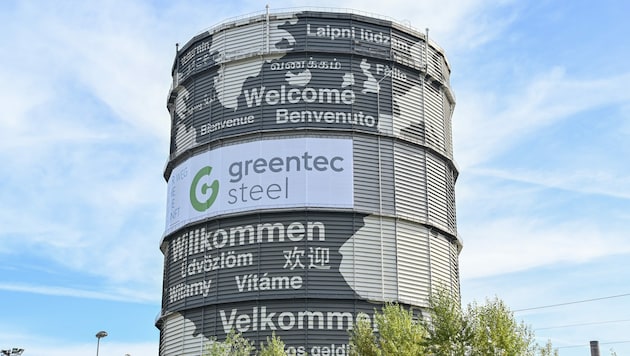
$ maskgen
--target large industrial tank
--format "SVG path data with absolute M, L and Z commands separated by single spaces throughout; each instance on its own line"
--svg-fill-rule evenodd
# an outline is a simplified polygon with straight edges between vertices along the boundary
M 459 294 L 458 256 L 461 249 L 456 227 L 454 185 L 458 174 L 453 159 L 451 124 L 454 101 L 449 82 L 450 67 L 442 49 L 428 39 L 427 34 L 390 20 L 354 12 L 325 12 L 308 10 L 260 14 L 229 20 L 195 37 L 178 49 L 173 67 L 173 85 L 166 103 L 172 119 L 170 156 L 164 174 L 168 183 L 166 225 L 160 247 L 165 257 L 162 308 L 157 324 L 161 332 L 160 355 L 201 355 L 213 336 L 221 340 L 233 328 L 258 345 L 274 332 L 287 344 L 287 355 L 348 355 L 348 331 L 361 311 L 369 316 L 386 301 L 400 302 L 420 314 L 426 311 L 430 294 L 440 288 Z

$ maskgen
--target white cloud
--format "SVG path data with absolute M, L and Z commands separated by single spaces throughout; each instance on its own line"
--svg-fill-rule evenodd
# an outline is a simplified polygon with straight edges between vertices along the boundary
M 158 242 L 162 233 L 165 198 L 159 192 L 165 192 L 165 184 L 161 176 L 162 164 L 156 164 L 156 155 L 126 144 L 119 148 L 108 147 L 115 143 L 76 144 L 71 142 L 55 145 L 61 149 L 57 152 L 41 152 L 25 167 L 22 162 L 9 161 L 14 174 L 7 180 L 14 189 L 3 189 L 4 203 L 0 211 L 0 220 L 4 227 L 0 235 L 7 238 L 3 247 L 29 251 L 68 267 L 89 273 L 95 273 L 116 279 L 129 280 L 129 276 L 145 281 L 145 274 L 159 276 L 159 257 Z M 120 267 L 110 261 L 121 261 Z M 138 269 L 129 270 L 130 264 Z
M 82 277 L 99 276 L 92 283 L 97 292 L 64 286 L 40 285 L 28 272 L 38 267 L 25 260 L 11 276 L 21 279 L 21 284 L 6 283 L 0 286 L 2 290 L 87 298 L 157 302 L 160 293 L 162 256 L 158 248 L 163 226 L 165 183 L 161 175 L 168 148 L 169 119 L 165 104 L 170 81 L 169 75 L 175 44 L 164 43 L 164 37 L 170 24 L 163 22 L 159 15 L 141 3 L 106 1 L 94 7 L 87 3 L 66 2 L 46 4 L 34 2 L 20 2 L 15 11 L 30 20 L 28 25 L 5 19 L 13 34 L 1 38 L 3 47 L 20 49 L 3 58 L 2 77 L 13 85 L 0 87 L 0 98 L 5 109 L 0 120 L 0 145 L 4 182 L 0 187 L 3 200 L 0 209 L 0 252 L 8 255 L 48 260 L 46 269 L 37 275 L 62 276 L 77 273 Z
M 624 217 L 626 196 L 614 191 L 615 185 L 604 191 L 595 189 L 615 182 L 617 178 L 599 181 L 600 186 L 584 184 L 596 173 L 584 177 L 558 172 L 530 174 L 497 172 L 489 169 L 470 169 L 458 184 L 457 196 L 458 202 L 458 229 L 464 240 L 464 247 L 460 257 L 462 278 L 478 278 L 506 274 L 565 263 L 577 264 L 607 256 L 630 252 L 626 229 L 627 212 Z M 626 182 L 620 181 L 616 188 L 622 192 Z
M 532 163 L 525 161 L 517 162 L 518 154 L 511 154 L 512 161 L 504 162 L 494 159 L 509 152 L 523 142 L 532 142 L 537 133 L 591 111 L 630 103 L 630 95 L 624 88 L 630 77 L 630 73 L 622 73 L 616 77 L 596 78 L 573 78 L 557 67 L 532 79 L 522 90 L 509 94 L 468 88 L 458 96 L 460 100 L 456 109 L 455 134 L 456 157 L 463 176 L 457 185 L 459 229 L 466 241 L 460 258 L 463 278 L 477 278 L 566 263 L 581 263 L 602 257 L 630 251 L 625 231 L 621 228 L 623 219 L 619 212 L 630 195 L 630 187 L 627 181 L 627 167 L 604 146 L 592 145 L 596 138 L 592 135 L 589 142 L 577 142 L 565 152 L 552 151 L 547 154 L 558 156 L 553 167 L 542 165 L 545 156 Z M 610 120 L 596 139 L 604 140 L 608 137 L 618 137 L 617 128 L 624 122 Z M 601 201 L 596 203 L 603 208 L 595 211 L 587 205 L 600 198 L 615 199 L 617 206 L 605 206 Z M 575 208 L 575 204 L 586 204 L 580 214 L 553 209 L 563 209 L 562 204 Z M 590 154 L 576 157 L 577 153 L 589 149 Z M 623 147 L 617 147 L 617 153 L 627 152 Z M 525 147 L 529 153 L 536 148 Z
M 469 173 L 479 176 L 494 178 L 537 185 L 546 188 L 556 188 L 584 194 L 596 194 L 611 197 L 625 199 L 630 199 L 630 182 L 624 174 L 615 174 L 611 171 L 604 171 L 589 169 L 589 164 L 584 164 L 584 168 L 580 171 L 573 171 L 564 166 L 552 171 L 546 170 L 542 171 L 514 170 L 515 169 L 508 170 L 493 168 L 474 168 L 469 170 Z
M 609 105 L 627 105 L 630 100 L 630 93 L 625 88 L 630 78 L 630 73 L 623 73 L 614 77 L 591 79 L 570 78 L 561 68 L 554 68 L 536 77 L 520 92 L 508 93 L 488 92 L 487 88 L 474 87 L 458 94 L 458 101 L 454 117 L 454 130 L 456 158 L 462 170 L 484 163 L 504 152 L 515 144 L 539 130 L 579 113 Z
M 29 100 L 32 94 L 54 100 L 66 100 L 58 97 L 59 89 L 71 83 L 88 90 L 96 97 L 111 108 L 118 118 L 160 138 L 166 144 L 169 125 L 168 114 L 165 107 L 172 53 L 172 47 L 166 48 L 163 39 L 166 29 L 158 19 L 147 15 L 151 12 L 137 3 L 105 1 L 96 8 L 82 3 L 61 2 L 51 6 L 26 2 L 20 7 L 21 13 L 32 20 L 29 26 L 14 26 L 17 33 L 5 40 L 11 42 L 8 46 L 21 48 L 15 55 L 4 60 L 6 66 L 21 75 L 14 81 L 28 83 L 17 99 L 19 111 L 14 114 L 22 120 L 29 118 L 23 115 L 42 101 Z M 81 96 L 77 95 L 76 99 L 68 102 L 70 106 L 80 107 L 87 104 L 81 103 Z M 25 37 L 40 39 L 26 46 L 20 46 Z
M 462 278 L 476 278 L 509 273 L 560 263 L 579 263 L 588 261 L 607 255 L 630 253 L 630 243 L 625 232 L 605 230 L 587 221 L 562 223 L 531 220 L 524 218 L 500 218 L 493 221 L 487 221 L 477 226 L 467 226 L 467 233 L 463 252 L 460 256 Z
M 81 289 L 77 289 L 64 286 L 31 285 L 23 283 L 0 283 L 0 290 L 15 292 L 22 292 L 53 296 L 60 296 L 76 298 L 92 299 L 129 302 L 148 303 L 154 303 L 159 299 L 154 292 L 152 295 L 140 294 L 135 291 L 123 290 L 119 289 L 114 291 L 94 291 Z

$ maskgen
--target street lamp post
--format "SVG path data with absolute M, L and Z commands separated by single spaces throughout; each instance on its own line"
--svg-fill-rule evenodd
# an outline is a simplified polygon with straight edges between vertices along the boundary
M 100 339 L 107 336 L 108 335 L 106 331 L 100 331 L 95 335 L 97 338 L 97 347 L 96 356 L 98 356 L 99 353 Z

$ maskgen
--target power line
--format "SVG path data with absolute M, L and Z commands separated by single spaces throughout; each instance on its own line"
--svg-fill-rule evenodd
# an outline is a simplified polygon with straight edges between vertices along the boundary
M 623 294 L 615 295 L 603 297 L 590 299 L 575 301 L 568 302 L 556 304 L 540 306 L 513 310 L 513 312 L 519 312 L 540 309 L 549 308 L 562 306 L 581 303 L 603 300 L 622 297 L 629 296 L 630 296 L 630 293 L 627 293 Z
M 574 345 L 566 346 L 555 347 L 553 348 L 559 349 L 570 348 L 587 347 L 591 346 L 588 344 L 582 344 L 578 345 Z M 600 345 L 608 345 L 619 344 L 630 343 L 630 340 L 625 340 L 627 341 L 623 341 L 605 342 L 599 342 Z
M 554 329 L 571 327 L 582 326 L 595 325 L 608 324 L 615 323 L 630 322 L 630 319 L 625 319 L 621 320 L 613 320 L 609 321 L 593 322 L 579 323 L 571 324 L 556 326 L 537 328 L 533 329 L 536 331 L 539 330 L 543 330 Z
M 630 340 L 627 340 L 625 341 L 606 342 L 601 342 L 598 344 L 603 345 L 617 344 L 630 343 Z

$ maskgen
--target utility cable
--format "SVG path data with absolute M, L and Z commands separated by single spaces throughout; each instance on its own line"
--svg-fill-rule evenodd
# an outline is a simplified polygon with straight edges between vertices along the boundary
M 626 294 L 622 294 L 609 296 L 597 298 L 583 300 L 568 302 L 556 304 L 540 306 L 513 310 L 513 312 L 519 312 L 540 309 L 549 308 L 562 306 L 574 304 L 583 303 L 602 300 L 623 297 L 630 296 L 630 293 L 624 293 Z
M 613 320 L 609 321 L 593 322 L 577 323 L 557 326 L 543 327 L 539 328 L 535 328 L 534 331 L 542 330 L 555 329 L 572 327 L 581 326 L 595 325 L 608 324 L 615 323 L 630 322 L 630 319 L 624 319 L 622 320 Z
M 630 343 L 630 339 L 625 341 L 603 342 L 599 342 L 599 345 L 606 345 L 621 344 Z M 553 347 L 556 349 L 572 348 L 585 347 L 590 347 L 590 345 L 588 344 L 582 344 L 578 345 L 573 345 L 567 346 Z

